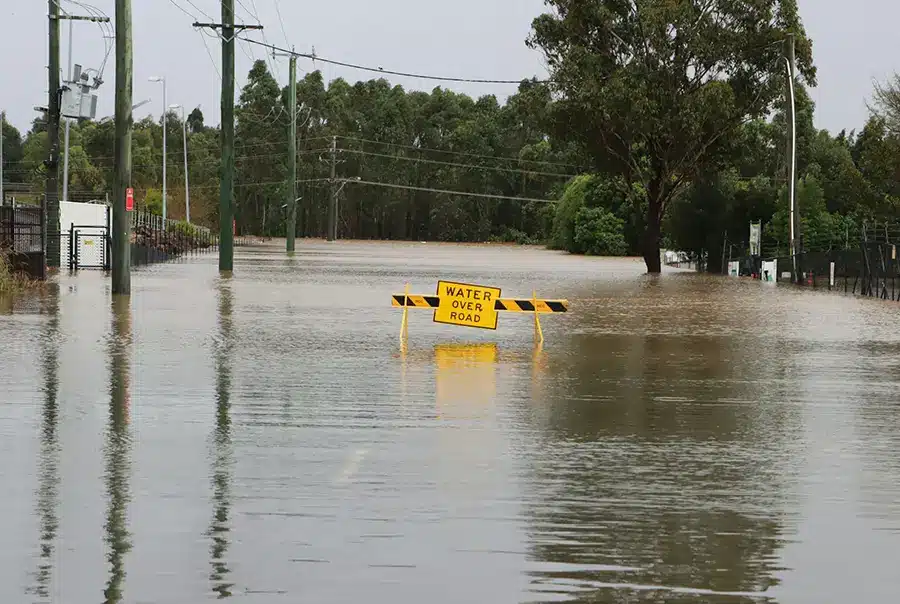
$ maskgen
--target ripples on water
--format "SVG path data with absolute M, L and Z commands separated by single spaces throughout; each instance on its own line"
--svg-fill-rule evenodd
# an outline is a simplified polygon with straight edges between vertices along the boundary
M 0 602 L 195 602 L 207 598 L 232 598 L 242 602 L 797 602 L 900 602 L 900 377 L 896 304 L 682 273 L 649 278 L 638 261 L 589 259 L 519 248 L 305 242 L 295 257 L 286 259 L 276 247 L 240 249 L 234 279 L 218 278 L 213 255 L 136 270 L 131 306 L 110 299 L 108 283 L 99 273 L 64 276 L 42 296 L 16 301 L 0 318 L 0 484 Z M 439 278 L 502 286 L 506 295 L 537 294 L 571 300 L 570 314 L 544 318 L 545 345 L 535 348 L 528 316 L 503 315 L 497 332 L 468 331 L 432 324 L 428 312 L 411 310 L 409 343 L 398 344 L 399 314 L 388 298 L 410 280 L 415 293 L 430 293 Z

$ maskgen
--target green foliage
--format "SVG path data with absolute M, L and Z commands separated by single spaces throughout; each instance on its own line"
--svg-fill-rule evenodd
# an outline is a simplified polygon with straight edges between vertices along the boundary
M 162 195 L 161 190 L 155 189 L 148 189 L 142 203 L 135 204 L 141 209 L 156 215 L 162 215 Z
M 8 254 L 5 250 L 0 249 L 0 295 L 19 293 L 34 283 L 24 274 L 15 270 L 14 269 Z
M 651 273 L 659 270 L 660 227 L 669 203 L 695 179 L 719 169 L 733 156 L 735 147 L 741 140 L 741 125 L 749 118 L 763 118 L 781 95 L 783 67 L 778 43 L 788 31 L 796 34 L 799 70 L 811 84 L 816 82 L 810 48 L 798 16 L 796 0 L 762 0 L 754 2 L 681 2 L 592 0 L 546 0 L 552 11 L 535 19 L 529 45 L 543 50 L 561 98 L 552 108 L 560 136 L 579 141 L 590 154 L 594 164 L 624 180 L 643 185 L 647 198 L 644 256 Z
M 197 225 L 183 221 L 168 223 L 167 230 L 168 232 L 173 235 L 190 239 L 199 239 L 202 233 L 200 229 Z
M 609 211 L 601 207 L 581 207 L 575 215 L 575 228 L 574 245 L 577 252 L 589 255 L 604 256 L 623 256 L 628 251 L 624 236 L 624 222 Z
M 560 201 L 557 205 L 549 244 L 551 248 L 565 250 L 576 253 L 585 253 L 587 249 L 577 243 L 577 218 L 582 209 L 590 209 L 601 208 L 614 217 L 625 247 L 621 254 L 636 253 L 639 248 L 641 209 L 639 203 L 643 197 L 638 187 L 628 187 L 622 179 L 605 177 L 589 174 L 576 176 L 567 186 Z

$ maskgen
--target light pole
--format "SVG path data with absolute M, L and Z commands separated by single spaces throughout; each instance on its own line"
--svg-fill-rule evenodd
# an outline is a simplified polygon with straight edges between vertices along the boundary
M 162 83 L 163 92 L 163 109 L 162 122 L 163 144 L 162 179 L 162 214 L 163 224 L 165 224 L 167 217 L 167 203 L 166 180 L 166 115 L 168 111 L 168 107 L 166 97 L 166 81 L 165 77 L 155 76 L 148 79 L 152 82 Z
M 185 208 L 186 222 L 190 223 L 190 208 L 189 189 L 188 166 L 188 151 L 186 129 L 185 111 L 183 106 L 179 104 L 174 104 L 169 106 L 169 109 L 181 109 L 181 113 L 183 130 L 184 167 L 185 191 Z

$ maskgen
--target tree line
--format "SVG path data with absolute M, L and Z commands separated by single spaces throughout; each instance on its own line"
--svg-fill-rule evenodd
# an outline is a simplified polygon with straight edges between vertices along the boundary
M 874 89 L 870 118 L 861 129 L 832 133 L 814 128 L 814 106 L 806 89 L 817 84 L 811 41 L 806 35 L 795 0 L 762 0 L 752 3 L 643 0 L 548 0 L 548 12 L 535 18 L 527 44 L 543 53 L 551 75 L 549 81 L 527 80 L 504 103 L 489 95 L 475 99 L 449 90 L 408 91 L 381 78 L 351 84 L 340 78 L 326 84 L 319 70 L 307 74 L 297 83 L 298 235 L 324 236 L 331 195 L 339 195 L 338 235 L 345 238 L 540 243 L 577 253 L 643 256 L 651 273 L 659 270 L 659 247 L 686 251 L 698 257 L 718 258 L 724 250 L 745 252 L 751 220 L 763 223 L 763 255 L 788 255 L 788 143 L 790 139 L 785 48 L 790 39 L 796 54 L 795 98 L 800 239 L 806 251 L 844 249 L 857 243 L 862 223 L 895 222 L 900 204 L 900 78 Z M 289 90 L 279 86 L 265 61 L 254 63 L 236 107 L 236 222 L 240 232 L 275 236 L 284 235 L 288 190 Z M 70 152 L 70 198 L 103 197 L 112 181 L 113 123 L 73 124 Z M 220 146 L 218 129 L 207 127 L 198 108 L 187 117 L 192 219 L 212 226 L 217 224 Z M 134 184 L 138 205 L 160 211 L 162 122 L 148 117 L 136 124 L 134 136 Z M 24 136 L 6 125 L 6 179 L 38 190 L 42 185 L 46 138 L 40 118 Z M 182 126 L 179 115 L 168 114 L 168 214 L 183 216 Z

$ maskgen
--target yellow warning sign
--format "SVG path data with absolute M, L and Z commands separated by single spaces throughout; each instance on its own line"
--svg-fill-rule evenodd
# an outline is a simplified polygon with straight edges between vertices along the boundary
M 448 324 L 471 327 L 496 330 L 498 322 L 498 313 L 495 307 L 496 302 L 500 299 L 501 289 L 476 285 L 444 281 L 438 281 L 437 296 L 439 300 L 439 305 L 434 313 L 434 322 Z

